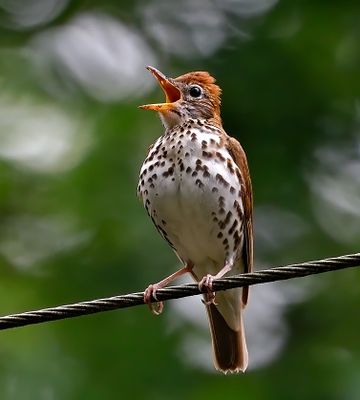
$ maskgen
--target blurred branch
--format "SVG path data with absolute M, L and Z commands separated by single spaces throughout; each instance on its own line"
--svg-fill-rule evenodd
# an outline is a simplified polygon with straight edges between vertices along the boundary
M 342 269 L 360 266 L 360 253 L 353 254 L 313 261 L 266 269 L 251 273 L 241 274 L 223 279 L 215 280 L 213 284 L 213 291 L 219 291 L 239 287 L 290 279 Z M 143 298 L 144 292 L 135 293 L 88 301 L 27 312 L 5 316 L 0 318 L 0 330 L 35 324 L 57 320 L 71 318 L 79 316 L 135 306 L 144 304 Z M 157 290 L 157 301 L 163 301 L 197 295 L 202 293 L 199 289 L 197 284 L 186 284 L 188 285 L 174 286 Z M 157 302 L 154 298 L 152 302 Z

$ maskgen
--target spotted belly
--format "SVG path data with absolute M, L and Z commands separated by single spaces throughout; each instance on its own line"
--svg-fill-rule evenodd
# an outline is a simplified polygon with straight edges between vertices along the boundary
M 169 242 L 183 262 L 191 261 L 195 264 L 211 263 L 221 267 L 225 261 L 234 261 L 239 255 L 239 250 L 242 244 L 243 216 L 243 208 L 241 200 L 241 178 L 239 169 L 225 149 L 221 148 L 218 135 L 214 133 L 183 129 L 185 130 L 176 134 L 160 138 L 155 144 L 144 163 L 141 171 L 138 191 L 143 200 L 145 208 L 162 236 Z

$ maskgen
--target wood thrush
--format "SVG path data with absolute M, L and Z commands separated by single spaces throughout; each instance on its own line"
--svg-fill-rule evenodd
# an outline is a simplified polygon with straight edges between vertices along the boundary
M 156 290 L 166 285 L 182 274 L 189 273 L 202 289 L 208 289 L 204 296 L 212 338 L 215 368 L 226 373 L 244 371 L 249 363 L 241 311 L 248 299 L 248 288 L 239 288 L 216 293 L 216 300 L 212 290 L 212 280 L 229 275 L 252 271 L 253 258 L 252 189 L 246 156 L 239 142 L 226 134 L 222 126 L 220 114 L 220 98 L 221 90 L 215 83 L 215 79 L 206 72 L 190 72 L 174 79 L 169 78 L 153 67 L 148 67 L 163 89 L 166 98 L 165 103 L 144 105 L 139 108 L 158 111 L 166 132 L 152 145 L 142 166 L 137 190 L 147 212 L 162 237 L 167 241 L 183 264 L 182 268 L 168 277 L 146 289 L 143 300 L 150 305 L 152 295 L 156 300 Z M 161 312 L 163 305 L 159 303 L 157 313 Z

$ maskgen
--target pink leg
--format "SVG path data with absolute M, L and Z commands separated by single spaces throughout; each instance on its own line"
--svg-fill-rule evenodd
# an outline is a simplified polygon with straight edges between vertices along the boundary
M 156 294 L 156 290 L 163 288 L 177 278 L 187 273 L 191 273 L 193 266 L 190 262 L 186 266 L 180 269 L 174 273 L 157 283 L 149 285 L 144 292 L 144 303 L 146 303 L 154 314 L 157 315 L 161 314 L 163 310 L 163 302 L 158 302 L 156 308 L 151 301 L 153 297 L 157 301 Z
M 205 299 L 205 304 L 207 305 L 211 304 L 215 304 L 214 299 L 215 299 L 215 295 L 212 290 L 213 286 L 213 282 L 215 279 L 219 279 L 223 277 L 225 274 L 231 270 L 233 264 L 228 262 L 226 262 L 223 268 L 215 275 L 208 274 L 202 278 L 198 285 L 199 286 L 199 290 L 203 290 L 205 288 L 207 289 L 207 293 L 205 295 L 206 301 Z

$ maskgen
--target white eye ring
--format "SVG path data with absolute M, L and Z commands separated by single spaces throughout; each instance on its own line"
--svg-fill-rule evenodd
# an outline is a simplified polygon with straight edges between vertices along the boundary
M 194 98 L 200 98 L 202 96 L 203 92 L 202 88 L 198 85 L 191 85 L 189 89 L 189 95 Z

